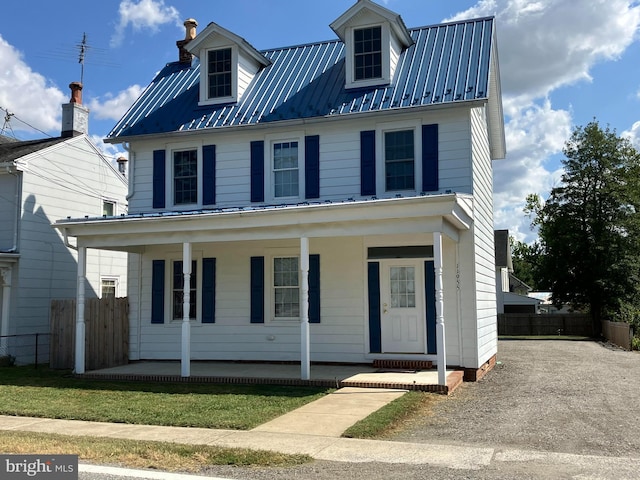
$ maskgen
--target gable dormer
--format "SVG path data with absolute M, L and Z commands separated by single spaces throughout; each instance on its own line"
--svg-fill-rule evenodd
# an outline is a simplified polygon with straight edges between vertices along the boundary
M 268 66 L 271 62 L 245 40 L 237 35 L 212 22 L 205 29 L 186 45 L 186 50 L 200 59 L 200 86 L 199 105 L 210 105 L 235 103 L 239 101 L 255 76 L 261 69 Z
M 392 83 L 400 55 L 403 50 L 411 46 L 414 42 L 401 17 L 397 14 L 369 0 L 360 0 L 329 26 L 345 44 L 346 70 L 345 89 L 385 85 Z

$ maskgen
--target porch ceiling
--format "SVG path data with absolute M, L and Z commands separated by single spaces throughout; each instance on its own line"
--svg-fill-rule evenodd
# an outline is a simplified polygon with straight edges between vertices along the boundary
M 307 237 L 311 238 L 368 235 L 441 232 L 456 241 L 460 231 L 469 229 L 473 221 L 470 196 L 455 194 L 355 201 L 315 203 L 292 205 L 216 209 L 193 212 L 171 212 L 130 215 L 122 217 L 59 220 L 53 226 L 69 237 L 76 237 L 79 246 L 135 252 L 144 246 L 169 244 L 281 239 Z

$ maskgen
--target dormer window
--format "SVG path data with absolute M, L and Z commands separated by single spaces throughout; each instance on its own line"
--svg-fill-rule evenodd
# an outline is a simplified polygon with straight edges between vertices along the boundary
M 190 54 L 197 56 L 200 61 L 200 76 L 199 105 L 220 105 L 234 103 L 240 101 L 254 78 L 262 68 L 268 67 L 271 62 L 242 38 L 216 24 L 211 22 L 206 29 L 186 44 L 186 51 Z
M 376 27 L 357 29 L 354 30 L 354 79 L 357 81 L 382 78 L 382 28 L 378 26 Z
M 233 96 L 232 53 L 232 48 L 223 48 L 225 49 L 211 50 L 207 52 L 208 86 L 208 99 L 214 99 Z
M 399 15 L 369 0 L 360 0 L 332 23 L 331 27 L 345 45 L 345 60 L 346 68 L 345 89 L 357 88 L 376 87 L 392 84 L 402 52 L 414 43 L 410 33 Z

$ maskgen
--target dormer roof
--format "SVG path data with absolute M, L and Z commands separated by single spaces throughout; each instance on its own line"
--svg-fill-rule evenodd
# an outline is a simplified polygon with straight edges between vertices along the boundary
M 358 2 L 329 25 L 332 29 L 343 42 L 346 42 L 346 30 L 351 25 L 358 22 L 358 18 L 362 18 L 367 14 L 377 17 L 379 21 L 385 21 L 389 23 L 394 33 L 405 49 L 415 43 L 409 31 L 405 25 L 400 15 L 375 3 L 370 0 L 358 0 Z
M 269 66 L 272 62 L 243 38 L 213 22 L 211 23 L 191 41 L 185 46 L 186 50 L 199 58 L 200 52 L 203 48 L 207 48 L 214 43 L 216 37 L 223 37 L 230 43 L 237 45 L 243 53 L 252 58 L 263 67 Z

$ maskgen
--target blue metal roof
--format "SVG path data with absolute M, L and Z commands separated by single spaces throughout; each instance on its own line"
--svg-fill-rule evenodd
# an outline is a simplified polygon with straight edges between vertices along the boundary
M 488 98 L 494 20 L 490 17 L 412 29 L 410 33 L 415 43 L 400 55 L 393 85 L 350 90 L 345 89 L 345 46 L 340 40 L 269 50 L 260 52 L 273 63 L 259 71 L 239 102 L 233 104 L 198 106 L 200 74 L 200 65 L 196 58 L 192 64 L 169 63 L 158 74 L 107 137 L 113 139 L 132 136 L 225 127 L 319 117 L 451 103 Z

